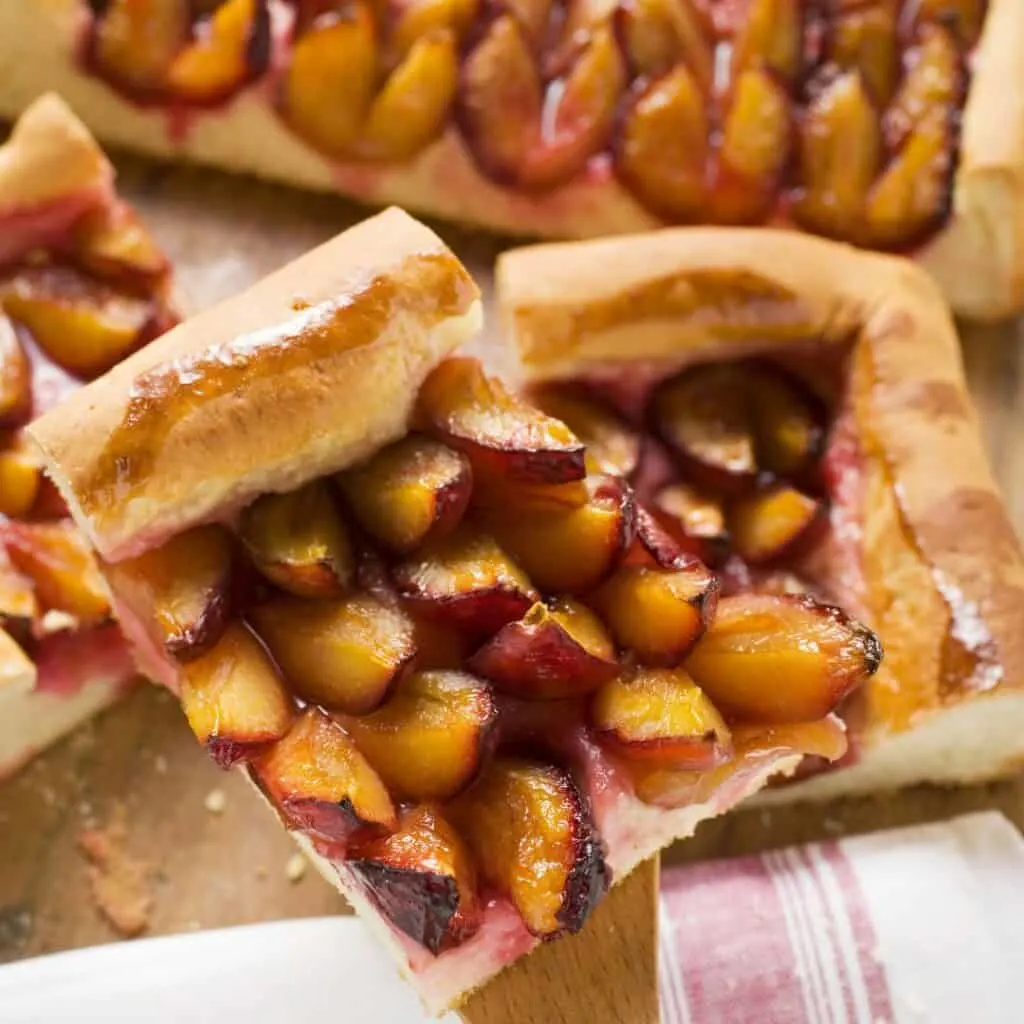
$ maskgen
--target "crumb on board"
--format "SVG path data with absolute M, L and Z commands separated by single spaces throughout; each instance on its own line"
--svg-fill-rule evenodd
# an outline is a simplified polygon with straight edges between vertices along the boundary
M 288 860 L 285 867 L 285 875 L 290 882 L 294 884 L 299 882 L 305 875 L 308 865 L 306 858 L 300 853 L 295 853 Z
M 218 815 L 223 813 L 226 807 L 226 794 L 222 789 L 216 788 L 207 793 L 204 800 L 204 807 L 209 813 Z
M 118 806 L 106 827 L 87 827 L 79 831 L 77 838 L 78 847 L 88 860 L 87 868 L 93 904 L 119 934 L 126 938 L 139 935 L 147 928 L 153 904 L 153 896 L 150 888 L 151 874 L 150 867 L 145 861 L 131 856 L 125 849 L 126 831 L 124 809 Z

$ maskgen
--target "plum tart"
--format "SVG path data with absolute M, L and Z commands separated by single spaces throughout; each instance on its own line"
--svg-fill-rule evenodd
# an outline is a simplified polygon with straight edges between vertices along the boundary
M 669 842 L 724 811 L 809 754 L 832 760 L 846 752 L 846 729 L 833 711 L 878 669 L 882 651 L 874 634 L 841 610 L 807 595 L 723 594 L 723 578 L 659 523 L 628 480 L 629 456 L 610 436 L 591 443 L 452 351 L 481 323 L 479 289 L 433 233 L 394 209 L 346 232 L 241 295 L 165 335 L 31 428 L 54 479 L 102 558 L 124 628 L 136 640 L 142 667 L 176 691 L 195 734 L 219 765 L 239 765 L 329 877 L 380 931 L 432 1012 L 451 1007 L 538 943 L 580 930 L 609 887 Z M 687 793 L 664 800 L 659 780 L 666 774 Z
M 169 265 L 133 212 L 115 193 L 113 170 L 88 133 L 61 100 L 52 95 L 41 98 L 24 113 L 0 153 L 0 595 L 0 777 L 12 772 L 33 754 L 112 701 L 136 675 L 129 653 L 114 624 L 107 589 L 90 550 L 23 434 L 28 422 L 153 338 L 173 322 L 167 303 Z
M 649 0 L 502 2 L 467 0 L 42 0 L 5 4 L 0 12 L 0 53 L 8 70 L 0 111 L 13 116 L 42 88 L 61 88 L 103 138 L 164 157 L 184 158 L 383 204 L 392 203 L 517 234 L 578 237 L 625 233 L 678 224 L 790 226 L 873 249 L 913 253 L 936 278 L 958 313 L 986 318 L 1008 315 L 1024 303 L 1024 86 L 1020 58 L 1024 11 L 1018 0 Z
M 921 270 L 903 259 L 860 253 L 828 241 L 774 231 L 677 229 L 609 241 L 557 244 L 513 250 L 499 260 L 496 289 L 503 323 L 515 342 L 532 400 L 575 430 L 596 465 L 625 465 L 637 499 L 679 545 L 705 559 L 722 576 L 717 615 L 687 661 L 690 675 L 723 714 L 769 721 L 820 711 L 814 675 L 790 665 L 784 709 L 761 671 L 771 664 L 772 638 L 736 677 L 707 678 L 730 655 L 751 649 L 750 624 L 779 613 L 769 594 L 806 595 L 840 606 L 880 637 L 887 656 L 876 674 L 839 705 L 849 733 L 849 752 L 828 772 L 812 757 L 770 799 L 781 800 L 891 788 L 921 782 L 949 784 L 993 779 L 1018 770 L 1024 759 L 1024 557 L 993 479 L 962 370 L 954 325 L 936 289 Z M 802 617 L 804 596 L 788 596 L 790 614 Z M 845 639 L 847 628 L 838 613 L 831 623 Z M 821 633 L 823 650 L 836 643 Z

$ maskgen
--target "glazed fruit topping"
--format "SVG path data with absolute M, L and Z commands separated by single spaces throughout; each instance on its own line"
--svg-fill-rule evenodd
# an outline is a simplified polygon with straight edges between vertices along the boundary
M 519 483 L 563 483 L 581 479 L 585 476 L 584 446 L 564 423 L 545 415 L 508 391 L 501 382 L 484 374 L 478 361 L 457 356 L 444 361 L 430 375 L 419 392 L 418 414 L 426 428 L 434 432 L 448 444 L 466 454 L 476 475 L 484 479 L 497 476 Z
M 466 457 L 443 444 L 418 435 L 410 435 L 385 449 L 364 464 L 340 475 L 339 483 L 351 510 L 361 527 L 386 549 L 397 554 L 410 553 L 429 539 L 437 539 L 451 532 L 461 519 L 467 507 L 472 487 L 471 471 Z
M 452 817 L 474 853 L 484 880 L 509 897 L 533 935 L 546 938 L 578 930 L 607 888 L 609 877 L 585 799 L 569 774 L 555 766 L 500 756 L 492 760 L 476 783 L 452 805 Z
M 578 929 L 608 886 L 604 852 L 581 781 L 590 777 L 584 751 L 595 751 L 616 765 L 621 785 L 653 803 L 680 805 L 783 753 L 843 753 L 843 726 L 821 724 L 877 666 L 880 653 L 875 636 L 836 610 L 811 600 L 755 590 L 722 599 L 723 579 L 697 557 L 702 544 L 715 546 L 718 559 L 751 573 L 812 543 L 825 505 L 810 489 L 827 427 L 818 400 L 798 379 L 771 365 L 749 362 L 686 371 L 657 390 L 644 414 L 628 414 L 579 386 L 547 387 L 542 412 L 461 358 L 440 365 L 424 384 L 416 408 L 416 431 L 337 475 L 255 501 L 229 526 L 203 526 L 109 572 L 120 602 L 157 626 L 159 644 L 182 666 L 182 700 L 192 727 L 222 765 L 243 760 L 289 827 L 305 835 L 342 871 L 347 870 L 395 928 L 437 955 L 474 934 L 486 899 L 508 901 L 534 936 L 547 938 Z M 718 490 L 700 490 L 686 479 L 660 478 L 652 506 L 636 498 L 657 442 L 641 439 L 649 422 L 673 445 L 680 467 L 709 467 Z M 724 414 L 745 460 L 740 470 L 722 457 Z M 729 400 L 724 411 L 699 398 L 707 394 Z
M 97 7 L 85 46 L 85 59 L 89 68 L 134 101 L 207 105 L 219 103 L 263 73 L 269 65 L 271 24 L 267 0 L 222 0 L 211 5 L 196 5 L 187 0 L 111 0 Z
M 362 717 L 339 718 L 392 793 L 403 800 L 442 800 L 454 796 L 475 778 L 494 742 L 497 708 L 489 685 L 464 672 L 418 672 L 402 682 L 393 697 L 378 711 Z
M 830 713 L 878 667 L 882 651 L 875 635 L 846 616 L 839 609 L 821 605 L 807 597 L 748 594 L 722 598 L 710 628 L 687 660 L 687 670 L 722 710 L 741 720 L 768 723 L 811 722 Z
M 609 169 L 642 206 L 666 221 L 747 224 L 789 219 L 809 230 L 874 247 L 902 249 L 922 243 L 947 216 L 959 145 L 957 126 L 967 91 L 970 59 L 985 22 L 986 0 L 863 0 L 809 5 L 798 0 L 746 0 L 740 3 L 709 3 L 705 0 L 623 0 L 594 6 L 559 0 L 407 0 L 391 5 L 367 0 L 291 0 L 286 17 L 271 19 L 269 0 L 147 0 L 110 0 L 95 7 L 83 55 L 88 68 L 136 102 L 195 107 L 220 104 L 265 76 L 282 119 L 300 138 L 332 160 L 406 164 L 449 135 L 488 179 L 518 192 L 547 193 L 567 184 L 606 179 Z M 923 190 L 910 186 L 917 174 L 927 176 Z
M 383 834 L 394 829 L 397 823 L 396 810 L 382 781 L 342 728 L 321 710 L 310 706 L 299 716 L 289 732 L 254 763 L 255 778 L 282 814 L 288 826 L 325 840 L 344 843 Z
M 668 767 L 698 771 L 708 770 L 729 761 L 733 752 L 729 727 L 710 699 L 683 669 L 642 669 L 616 676 L 602 687 L 591 704 L 591 720 L 601 742 L 629 760 L 648 761 Z
M 156 629 L 156 641 L 168 653 L 184 661 L 202 654 L 220 639 L 228 623 L 232 605 L 234 540 L 227 528 L 214 524 L 195 528 L 174 537 L 160 547 L 134 558 L 105 566 L 106 573 L 113 589 L 129 612 L 143 624 L 152 622 Z
M 280 597 L 252 608 L 251 619 L 298 697 L 335 710 L 352 714 L 366 714 L 382 704 L 403 674 L 410 668 L 416 648 L 413 621 L 403 610 L 368 594 L 356 594 L 341 600 L 308 602 L 298 598 Z
M 360 844 L 352 850 L 349 864 L 386 917 L 403 932 L 435 954 L 463 942 L 478 930 L 480 921 L 477 874 L 472 858 L 461 838 L 436 807 L 425 805 L 403 812 L 395 831 L 381 838 Z
M 219 765 L 227 767 L 244 757 L 250 756 L 287 733 L 293 718 L 293 703 L 273 663 L 257 638 L 243 624 L 235 622 L 229 625 L 217 643 L 205 653 L 185 664 L 182 669 L 181 700 L 189 725 Z
M 618 672 L 616 648 L 600 619 L 582 604 L 567 597 L 534 604 L 520 620 L 505 625 L 469 659 L 468 664 L 473 671 L 490 680 L 504 693 L 528 699 L 558 699 L 586 695 Z
M 240 535 L 251 559 L 263 575 L 283 589 L 300 597 L 339 597 L 351 588 L 354 572 L 354 559 L 348 534 L 327 485 L 320 480 L 291 493 L 266 495 L 247 508 L 242 519 Z

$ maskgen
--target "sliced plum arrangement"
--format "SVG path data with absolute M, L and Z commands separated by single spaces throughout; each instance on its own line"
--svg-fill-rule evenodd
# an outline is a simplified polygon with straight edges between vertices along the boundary
M 986 0 L 884 0 L 822 5 L 800 0 L 618 0 L 610 5 L 561 0 L 484 3 L 479 0 L 408 0 L 393 5 L 361 0 L 101 0 L 92 0 L 81 53 L 86 68 L 136 103 L 194 110 L 228 102 L 255 83 L 291 132 L 330 160 L 385 165 L 408 164 L 445 136 L 455 137 L 480 175 L 510 190 L 534 195 L 613 176 L 644 209 L 667 223 L 757 224 L 785 220 L 813 232 L 876 248 L 901 250 L 924 243 L 949 215 L 972 54 L 985 20 Z
M 809 519 L 825 522 L 826 499 L 815 490 L 828 425 L 824 404 L 798 379 L 769 364 L 750 361 L 685 370 L 658 386 L 641 417 L 618 409 L 584 384 L 546 384 L 535 405 L 484 374 L 478 362 L 454 356 L 436 366 L 419 390 L 410 433 L 355 465 L 287 493 L 262 495 L 225 525 L 197 526 L 142 556 L 115 565 L 109 577 L 122 604 L 152 626 L 154 643 L 177 661 L 187 720 L 218 765 L 244 765 L 284 822 L 338 867 L 409 941 L 438 956 L 472 938 L 495 899 L 517 916 L 529 937 L 548 939 L 580 928 L 611 882 L 586 750 L 613 767 L 631 799 L 667 809 L 709 800 L 719 787 L 786 754 L 839 758 L 847 745 L 837 709 L 876 670 L 882 653 L 875 636 L 843 612 L 813 598 L 737 587 L 735 565 L 776 565 L 815 540 Z M 644 484 L 645 458 L 661 445 L 672 455 L 672 478 Z M 722 576 L 698 557 L 706 549 L 732 569 Z

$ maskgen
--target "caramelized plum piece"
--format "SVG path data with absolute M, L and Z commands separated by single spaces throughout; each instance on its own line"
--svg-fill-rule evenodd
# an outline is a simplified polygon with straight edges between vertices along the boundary
M 168 261 L 130 206 L 122 201 L 105 205 L 81 218 L 74 227 L 71 243 L 71 254 L 76 263 L 101 278 L 146 292 L 155 289 L 167 278 L 170 269 Z
M 523 614 L 538 597 L 529 580 L 492 537 L 472 527 L 464 526 L 448 537 L 426 545 L 413 555 L 393 568 L 392 576 L 399 591 L 417 613 L 475 634 L 489 635 Z
M 546 384 L 530 390 L 530 401 L 546 414 L 564 423 L 585 446 L 585 460 L 587 472 L 630 476 L 636 468 L 639 460 L 641 444 L 639 434 L 628 425 L 615 409 L 581 387 L 570 384 Z
M 915 126 L 900 152 L 895 156 L 870 192 L 865 209 L 866 233 L 872 245 L 881 248 L 900 248 L 914 244 L 943 219 L 951 208 L 953 176 L 955 168 L 956 124 L 957 114 L 954 108 L 934 110 Z
M 583 796 L 567 772 L 536 762 L 504 757 L 492 760 L 476 783 L 450 806 L 451 818 L 475 856 L 484 881 L 509 897 L 532 935 L 545 938 L 578 931 L 607 889 L 609 878 L 602 851 Z
M 604 746 L 630 760 L 651 762 L 666 767 L 698 771 L 708 770 L 727 762 L 733 754 L 731 736 L 727 725 L 711 701 L 682 669 L 652 669 L 643 667 L 620 674 L 603 685 L 594 696 L 590 708 L 591 722 Z
M 42 479 L 41 467 L 37 457 L 28 453 L 22 446 L 0 450 L 0 514 L 13 518 L 21 518 L 28 515 L 36 502 Z
M 708 22 L 706 7 L 696 7 L 690 0 L 635 0 L 617 8 L 614 15 L 621 44 L 635 76 L 651 80 L 663 76 L 680 63 L 691 70 L 705 92 L 709 91 L 713 75 L 712 27 Z
M 899 149 L 925 117 L 942 108 L 957 106 L 964 90 L 966 73 L 963 61 L 952 33 L 942 25 L 926 24 L 919 31 L 916 43 L 905 54 L 904 76 L 893 102 L 886 111 L 883 121 L 884 138 L 891 149 Z
M 30 362 L 12 323 L 0 310 L 0 429 L 20 426 L 30 417 L 32 409 L 32 374 Z
M 636 508 L 636 537 L 624 560 L 624 565 L 650 567 L 665 569 L 689 569 L 695 564 L 695 560 L 675 538 L 645 506 L 638 504 Z
M 235 622 L 228 625 L 218 642 L 202 655 L 182 667 L 181 702 L 190 726 L 198 739 L 221 767 L 226 768 L 244 758 L 250 758 L 267 745 L 285 735 L 291 725 L 294 713 L 293 702 L 264 648 L 243 623 Z
M 792 137 L 789 96 L 767 70 L 756 67 L 742 71 L 734 86 L 732 102 L 725 119 L 718 156 L 717 176 L 712 199 L 712 213 L 716 224 L 752 224 L 764 220 L 775 206 L 777 191 L 783 171 L 789 159 Z
M 480 0 L 402 0 L 400 6 L 392 12 L 389 45 L 398 55 L 408 54 L 419 40 L 446 29 L 456 38 L 462 38 L 472 25 L 480 7 Z
M 799 0 L 750 0 L 745 18 L 733 45 L 732 72 L 734 80 L 738 81 L 744 72 L 754 68 L 763 68 L 778 77 L 782 82 L 793 83 L 800 73 L 803 44 L 803 3 Z
M 627 81 L 624 62 L 610 26 L 598 24 L 582 35 L 555 77 L 547 81 L 542 75 L 528 31 L 512 14 L 499 15 L 463 60 L 458 109 L 463 136 L 481 171 L 496 181 L 531 190 L 545 190 L 568 181 L 584 169 L 590 157 L 600 150 L 612 132 L 617 104 Z
M 757 454 L 759 466 L 775 475 L 794 476 L 804 471 L 823 454 L 826 440 L 826 414 L 817 398 L 793 376 L 764 364 L 755 364 L 751 371 L 750 397 L 757 425 Z
M 882 137 L 878 116 L 858 71 L 852 70 L 841 74 L 818 92 L 806 109 L 802 123 L 800 143 L 800 187 L 795 194 L 793 212 L 799 223 L 819 233 L 838 238 L 853 238 L 859 227 L 864 201 L 880 167 L 882 155 Z
M 818 526 L 824 522 L 825 504 L 789 486 L 779 484 L 738 499 L 729 509 L 729 525 L 733 548 L 740 557 L 754 565 L 793 556 L 810 544 Z
M 493 681 L 502 692 L 529 699 L 557 699 L 574 697 L 589 693 L 614 676 L 618 670 L 615 648 L 599 619 L 583 605 L 569 599 L 557 599 L 546 603 L 538 602 L 519 621 L 507 624 L 469 659 L 467 668 Z
M 477 775 L 493 743 L 498 710 L 489 685 L 464 672 L 416 672 L 402 681 L 389 701 L 372 715 L 339 719 L 395 798 L 406 800 L 446 800 L 464 789 Z
M 250 613 L 254 624 L 294 692 L 304 700 L 322 705 L 329 709 L 353 715 L 366 714 L 380 706 L 412 662 L 415 652 L 415 627 L 410 617 L 402 610 L 367 594 L 358 594 L 345 599 L 312 603 L 294 598 L 282 598 L 254 607 Z
M 465 941 L 479 929 L 481 915 L 477 890 L 477 873 L 470 854 L 460 837 L 434 806 L 421 806 L 403 811 L 393 834 L 359 845 L 351 851 L 346 865 L 361 881 L 380 911 L 397 928 L 436 955 Z
M 17 570 L 11 561 L 4 545 L 0 541 L 0 627 L 10 633 L 19 641 L 26 640 L 30 637 L 32 624 L 40 615 L 32 581 Z
M 85 540 L 71 522 L 42 523 L 26 523 L 8 522 L 4 529 L 4 538 L 11 560 L 16 567 L 33 581 L 37 598 L 44 609 L 56 609 L 74 616 L 84 626 L 98 625 L 110 619 L 110 605 L 106 586 Z
M 318 480 L 289 493 L 263 495 L 243 512 L 240 524 L 240 537 L 250 556 L 261 573 L 282 588 L 299 597 L 324 598 L 341 596 L 351 588 L 354 575 L 354 559 L 348 534 L 325 483 Z
M 376 85 L 378 52 L 373 16 L 367 3 L 355 2 L 342 13 L 332 11 L 321 14 L 293 45 L 290 63 L 284 78 L 282 101 L 284 115 L 293 129 L 310 144 L 329 156 L 345 157 L 356 142 Z
M 188 0 L 108 0 L 96 16 L 88 51 L 90 61 L 107 79 L 120 88 L 144 98 L 161 91 L 168 70 L 177 54 L 188 42 L 191 30 L 191 13 Z
M 54 361 L 71 373 L 86 379 L 101 375 L 152 336 L 153 304 L 146 299 L 122 294 L 67 267 L 51 266 L 23 269 L 0 289 L 3 306 L 11 317 L 25 326 L 38 343 Z
M 654 496 L 652 510 L 662 527 L 666 529 L 683 550 L 693 555 L 709 566 L 719 565 L 728 556 L 730 540 L 721 503 L 686 483 L 678 482 L 661 488 Z
M 459 523 L 466 509 L 472 488 L 472 474 L 466 458 L 460 453 L 440 443 L 419 435 L 409 435 L 375 455 L 368 461 L 339 475 L 338 482 L 359 525 L 393 553 L 404 554 L 417 548 L 428 539 L 446 535 Z
M 224 99 L 252 78 L 264 71 L 269 61 L 270 33 L 269 13 L 266 0 L 223 0 L 198 27 L 191 42 L 176 57 L 167 70 L 167 85 L 174 96 L 190 103 L 208 104 Z
M 255 779 L 280 813 L 288 827 L 329 841 L 345 843 L 373 838 L 393 829 L 397 823 L 396 810 L 383 783 L 343 729 L 320 709 L 307 706 L 284 737 L 272 745 L 253 765 Z
M 617 643 L 633 651 L 640 661 L 653 665 L 675 665 L 682 660 L 705 632 L 709 619 L 713 616 L 718 594 L 718 580 L 702 564 L 694 562 L 687 568 L 661 569 L 635 565 L 622 565 L 590 599 L 604 619 Z
M 355 152 L 360 158 L 385 162 L 408 160 L 440 135 L 448 118 L 456 92 L 458 79 L 458 56 L 455 36 L 450 31 L 440 30 L 415 42 L 402 61 L 392 72 L 371 105 L 363 124 Z
M 157 641 L 164 650 L 181 661 L 189 660 L 205 652 L 217 642 L 226 628 L 231 609 L 233 542 L 230 532 L 221 525 L 213 524 L 194 528 L 173 537 L 160 547 L 136 557 L 106 566 L 107 577 L 118 598 L 144 623 L 154 623 Z
M 584 506 L 559 511 L 551 508 L 521 507 L 510 501 L 506 506 L 483 510 L 484 520 L 503 546 L 543 592 L 579 593 L 589 590 L 606 578 L 625 553 L 634 536 L 634 503 L 631 490 L 619 477 L 590 475 L 585 482 L 589 497 Z
M 881 0 L 865 6 L 855 6 L 837 13 L 830 24 L 827 51 L 831 60 L 841 69 L 858 69 L 869 93 L 876 103 L 884 107 L 893 95 L 899 68 L 899 53 L 896 26 L 896 4 L 891 0 Z
M 651 399 L 651 412 L 656 430 L 670 448 L 685 475 L 704 487 L 733 495 L 750 489 L 762 469 L 777 475 L 794 475 L 806 469 L 820 454 L 824 445 L 823 411 L 816 399 L 791 376 L 769 365 L 752 361 L 694 366 L 661 383 Z
M 762 769 L 774 761 L 795 755 L 818 756 L 833 762 L 842 757 L 848 748 L 845 726 L 836 716 L 831 715 L 818 721 L 771 726 L 735 725 L 732 732 L 735 755 L 730 761 L 709 771 L 684 771 L 660 768 L 636 770 L 633 774 L 634 787 L 637 797 L 647 803 L 667 808 L 675 808 L 691 804 L 705 803 L 713 798 L 717 791 L 741 779 L 745 774 Z
M 685 65 L 680 64 L 641 91 L 625 114 L 615 147 L 615 167 L 617 175 L 639 202 L 656 215 L 673 222 L 699 221 L 708 198 L 707 176 L 709 123 L 702 92 L 695 78 Z
M 808 597 L 747 594 L 720 599 L 713 623 L 686 663 L 691 676 L 724 713 L 741 720 L 763 723 L 787 723 L 809 721 L 825 716 L 875 672 L 883 656 L 878 637 L 836 608 L 823 605 Z
M 584 447 L 566 425 L 541 413 L 508 391 L 499 380 L 486 376 L 476 359 L 455 356 L 444 361 L 430 374 L 419 392 L 418 414 L 431 433 L 436 433 L 446 443 L 464 452 L 471 462 L 474 473 L 482 477 L 499 476 L 511 481 L 533 484 L 557 484 L 581 479 L 585 476 Z
M 650 408 L 656 431 L 668 446 L 686 476 L 709 488 L 730 492 L 750 488 L 757 476 L 755 427 L 749 400 L 746 375 L 741 363 L 696 366 L 662 382 L 652 396 Z
M 940 24 L 951 29 L 962 47 L 967 50 L 974 46 L 980 35 L 986 11 L 986 0 L 911 0 L 903 8 L 903 16 L 909 22 Z

